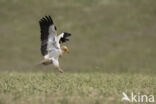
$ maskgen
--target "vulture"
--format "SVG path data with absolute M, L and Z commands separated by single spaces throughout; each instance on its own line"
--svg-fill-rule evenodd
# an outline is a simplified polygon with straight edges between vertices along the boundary
M 57 30 L 51 17 L 52 16 L 46 16 L 44 17 L 39 20 L 40 29 L 41 37 L 40 35 L 41 45 L 41 53 L 44 58 L 41 62 L 40 64 L 46 65 L 53 64 L 56 69 L 60 72 L 63 73 L 63 69 L 60 67 L 59 62 L 59 57 L 63 55 L 65 52 L 68 53 L 69 53 L 69 48 L 68 50 L 67 46 L 61 46 L 62 43 L 69 41 L 68 37 L 71 36 L 71 33 L 63 32 L 59 35 L 57 35 Z

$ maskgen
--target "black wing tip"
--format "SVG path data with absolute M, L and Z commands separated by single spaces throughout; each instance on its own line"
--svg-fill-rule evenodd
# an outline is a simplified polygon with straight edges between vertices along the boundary
M 68 37 L 72 35 L 71 33 L 63 32 L 64 33 L 64 37 Z
M 71 33 L 63 32 L 64 34 L 62 38 L 60 39 L 59 43 L 64 43 L 65 42 L 70 40 L 66 37 L 68 37 L 72 35 Z
M 47 15 L 43 17 L 39 20 L 39 24 L 43 25 L 41 24 L 47 24 L 51 25 L 54 24 L 52 19 L 50 15 Z

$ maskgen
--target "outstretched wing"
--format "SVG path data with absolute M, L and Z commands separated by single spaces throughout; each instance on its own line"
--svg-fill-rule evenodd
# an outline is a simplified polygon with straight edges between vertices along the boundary
M 67 37 L 71 36 L 71 34 L 66 32 L 61 33 L 58 37 L 58 39 L 59 43 L 63 43 L 67 41 L 69 41 L 69 39 Z
M 40 24 L 41 38 L 40 36 L 41 40 L 41 52 L 44 57 L 47 53 L 48 55 L 48 52 L 52 49 L 49 49 L 55 47 L 56 49 L 56 40 L 55 42 L 56 38 L 55 40 L 56 36 L 57 33 L 56 32 L 56 26 L 55 28 L 52 18 L 50 16 L 47 16 L 43 17 L 41 20 L 40 18 L 39 24 Z

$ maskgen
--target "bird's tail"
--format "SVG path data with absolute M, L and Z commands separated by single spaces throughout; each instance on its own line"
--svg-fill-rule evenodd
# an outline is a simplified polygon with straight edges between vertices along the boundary
M 52 60 L 44 59 L 46 60 L 42 60 L 39 64 L 40 65 L 47 65 L 52 64 Z

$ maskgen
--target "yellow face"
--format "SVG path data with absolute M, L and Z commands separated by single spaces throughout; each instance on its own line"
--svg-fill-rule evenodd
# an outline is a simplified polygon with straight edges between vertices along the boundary
M 65 48 L 65 52 L 69 52 L 69 49 L 67 48 Z
M 69 53 L 69 49 L 65 46 L 63 46 L 63 50 L 68 53 Z

